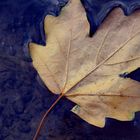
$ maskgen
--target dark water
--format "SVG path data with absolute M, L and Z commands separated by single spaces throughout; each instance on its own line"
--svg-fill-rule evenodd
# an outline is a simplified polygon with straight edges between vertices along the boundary
M 61 8 L 66 4 L 67 0 L 0 0 L 0 140 L 32 140 L 33 136 L 34 135 L 38 124 L 42 116 L 58 96 L 54 95 L 44 86 L 37 73 L 30 63 L 31 61 L 28 49 L 28 43 L 32 41 L 41 44 L 45 44 L 45 37 L 43 27 L 43 19 L 48 13 L 57 16 L 60 12 Z M 64 98 L 57 105 L 47 118 L 45 126 L 41 133 L 39 140 L 140 140 L 140 113 L 136 113 L 136 116 L 134 120 L 129 122 L 122 122 L 111 119 L 107 119 L 105 128 L 101 129 L 88 124 L 69 111 L 75 104 Z M 95 31 L 93 27 L 99 28 L 98 27 L 111 9 L 119 5 L 124 8 L 125 14 L 129 15 L 133 10 L 138 8 L 140 0 L 96 0 L 82 0 L 83 4 L 84 4 L 91 27 L 90 34 L 92 35 Z M 140 72 L 139 69 L 127 76 L 136 80 L 140 81 Z M 95 18 L 97 23 L 95 26 Z

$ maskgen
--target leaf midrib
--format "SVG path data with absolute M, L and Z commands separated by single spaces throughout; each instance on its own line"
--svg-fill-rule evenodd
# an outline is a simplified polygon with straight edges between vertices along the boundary
M 130 41 L 136 37 L 140 32 L 138 32 L 132 36 L 126 41 L 117 49 L 107 57 L 107 58 L 97 65 L 88 73 L 81 79 L 75 83 L 75 84 L 65 91 L 65 87 L 63 90 L 63 94 L 65 94 L 69 91 L 75 87 L 82 81 L 86 78 L 92 73 L 100 67 L 106 62 L 120 50 Z M 65 86 L 66 88 L 67 81 L 65 82 Z

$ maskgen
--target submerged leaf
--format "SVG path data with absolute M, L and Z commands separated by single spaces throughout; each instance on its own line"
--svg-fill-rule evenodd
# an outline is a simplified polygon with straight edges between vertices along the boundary
M 68 4 L 62 11 L 61 15 L 59 17 L 47 16 L 45 20 L 45 29 L 47 36 L 47 46 L 43 47 L 33 43 L 29 45 L 34 66 L 49 89 L 54 93 L 64 95 L 69 99 L 77 104 L 72 110 L 72 111 L 91 124 L 101 127 L 105 126 L 105 118 L 109 117 L 125 121 L 133 119 L 135 112 L 140 110 L 140 83 L 127 78 L 123 78 L 118 75 L 131 72 L 139 67 L 140 49 L 140 12 L 138 11 L 128 17 L 124 16 L 122 10 L 118 8 L 113 11 L 104 22 L 97 32 L 92 38 L 88 37 L 89 25 L 86 16 L 86 14 L 81 4 L 80 0 L 71 0 Z

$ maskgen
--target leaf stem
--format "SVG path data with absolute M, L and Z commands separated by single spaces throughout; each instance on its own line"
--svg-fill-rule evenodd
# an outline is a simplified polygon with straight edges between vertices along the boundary
M 61 99 L 64 95 L 65 94 L 61 94 L 55 101 L 51 106 L 46 112 L 43 116 L 38 126 L 35 134 L 33 140 L 37 140 L 38 137 L 42 127 L 43 127 L 44 123 L 45 120 L 48 115 L 55 106 Z

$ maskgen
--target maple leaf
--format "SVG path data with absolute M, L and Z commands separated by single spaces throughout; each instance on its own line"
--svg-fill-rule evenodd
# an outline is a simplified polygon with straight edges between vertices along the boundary
M 133 120 L 135 112 L 140 110 L 140 83 L 128 78 L 123 78 L 118 75 L 131 72 L 139 67 L 140 51 L 140 12 L 138 11 L 127 17 L 123 14 L 122 10 L 118 8 L 113 11 L 104 22 L 95 35 L 91 38 L 87 35 L 89 30 L 89 24 L 86 17 L 86 14 L 80 0 L 71 0 L 62 11 L 60 17 L 47 16 L 45 20 L 45 31 L 47 35 L 47 46 L 43 47 L 33 43 L 30 44 L 30 50 L 34 65 L 43 81 L 52 92 L 60 95 L 59 99 L 55 103 L 63 96 L 65 96 L 70 100 L 78 104 L 71 110 L 75 113 L 89 123 L 100 127 L 104 127 L 106 117 L 114 118 L 122 121 Z

